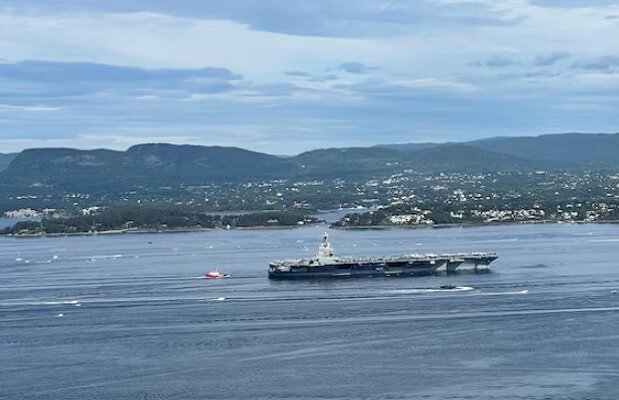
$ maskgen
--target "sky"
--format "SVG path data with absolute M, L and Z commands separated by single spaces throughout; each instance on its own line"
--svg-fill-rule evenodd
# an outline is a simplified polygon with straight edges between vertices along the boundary
M 158 142 L 234 146 L 275 154 L 294 154 L 314 148 L 360 146 L 388 143 L 464 141 L 495 136 L 525 136 L 564 132 L 619 132 L 619 3 L 615 0 L 327 0 L 298 1 L 280 0 L 0 0 L 0 154 L 35 147 L 56 147 L 125 149 L 137 143 Z

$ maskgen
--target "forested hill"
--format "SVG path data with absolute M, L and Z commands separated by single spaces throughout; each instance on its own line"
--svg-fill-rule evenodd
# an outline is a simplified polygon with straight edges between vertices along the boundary
M 0 184 L 52 186 L 69 190 L 93 189 L 98 188 L 104 190 L 107 185 L 137 186 L 150 185 L 194 184 L 271 179 L 337 177 L 341 178 L 364 177 L 410 169 L 422 172 L 508 170 L 533 168 L 544 164 L 538 160 L 532 163 L 528 160 L 462 145 L 441 145 L 429 149 L 405 152 L 391 149 L 371 148 L 326 149 L 307 152 L 294 157 L 286 158 L 234 148 L 223 147 L 181 146 L 165 144 L 147 144 L 131 147 L 125 152 L 100 149 L 91 151 L 59 148 L 49 149 L 31 149 L 20 153 L 0 175 Z
M 362 179 L 410 170 L 421 173 L 511 171 L 528 171 L 542 169 L 616 169 L 619 164 L 619 134 L 563 134 L 532 137 L 486 139 L 465 143 L 378 146 L 365 148 L 338 148 L 314 150 L 291 157 L 282 157 L 231 147 L 158 144 L 144 144 L 131 147 L 126 151 L 100 150 L 79 150 L 62 148 L 25 150 L 16 156 L 7 155 L 0 157 L 0 189 L 6 193 L 16 193 L 27 188 L 44 188 L 48 191 L 103 193 L 122 190 L 142 190 L 164 186 L 193 185 L 228 182 L 244 182 L 275 179 Z M 5 170 L 1 171 L 2 161 L 12 160 Z
M 570 133 L 566 134 L 545 135 L 534 137 L 505 137 L 485 139 L 467 143 L 470 145 L 482 149 L 499 153 L 539 160 L 550 160 L 557 161 L 590 167 L 615 167 L 619 165 L 619 133 L 613 134 L 593 134 Z
M 101 149 L 97 150 L 81 150 L 58 148 L 26 150 L 19 154 L 0 175 L 0 184 L 9 185 L 25 185 L 52 186 L 58 188 L 77 191 L 86 190 L 104 190 L 117 186 L 130 187 L 175 185 L 181 183 L 198 183 L 277 178 L 294 173 L 298 166 L 293 161 L 274 156 L 231 147 L 213 147 L 163 144 L 145 144 L 132 147 L 124 152 Z
M 541 160 L 532 160 L 485 150 L 462 144 L 444 144 L 416 150 L 399 150 L 392 148 L 373 147 L 369 148 L 337 148 L 316 150 L 300 154 L 293 159 L 302 166 L 304 173 L 317 176 L 327 176 L 344 178 L 384 173 L 394 173 L 405 169 L 423 173 L 458 172 L 476 172 L 529 170 L 552 167 L 554 163 Z
M 509 137 L 497 137 L 467 142 L 460 144 L 492 152 L 513 156 L 532 161 L 547 161 L 556 166 L 571 168 L 615 168 L 619 163 L 619 133 L 611 134 L 576 133 L 566 133 L 562 134 L 552 134 L 537 136 Z M 388 144 L 376 146 L 378 148 L 399 150 L 404 152 L 440 147 L 445 145 L 438 143 L 405 143 L 403 144 Z
M 10 163 L 17 155 L 16 153 L 4 154 L 0 153 L 0 171 L 4 171 L 8 167 Z

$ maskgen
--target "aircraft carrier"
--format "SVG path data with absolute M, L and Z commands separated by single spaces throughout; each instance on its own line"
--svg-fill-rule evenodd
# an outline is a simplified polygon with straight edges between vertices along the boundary
M 329 278 L 378 277 L 426 276 L 443 272 L 448 273 L 455 273 L 465 269 L 476 272 L 487 272 L 491 263 L 499 257 L 494 253 L 459 253 L 437 254 L 417 254 L 383 257 L 339 257 L 335 255 L 327 234 L 325 233 L 323 240 L 319 247 L 315 257 L 307 259 L 272 261 L 269 265 L 268 275 L 270 279 L 306 279 Z

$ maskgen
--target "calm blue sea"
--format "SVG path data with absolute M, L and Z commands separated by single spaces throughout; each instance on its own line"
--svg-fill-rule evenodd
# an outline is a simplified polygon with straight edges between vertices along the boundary
M 0 238 L 0 399 L 610 399 L 619 399 L 619 295 L 612 292 L 619 289 L 619 225 L 572 225 L 566 224 L 442 229 L 331 231 L 325 226 L 283 230 L 238 230 L 175 234 L 145 234 L 23 239 Z M 496 251 L 500 257 L 489 274 L 409 278 L 292 282 L 267 280 L 266 267 L 269 259 L 311 256 L 326 229 L 338 255 L 376 255 L 453 251 Z M 213 281 L 202 279 L 204 273 L 217 268 L 232 275 L 229 279 Z M 436 288 L 445 283 L 473 287 L 467 291 L 441 291 Z

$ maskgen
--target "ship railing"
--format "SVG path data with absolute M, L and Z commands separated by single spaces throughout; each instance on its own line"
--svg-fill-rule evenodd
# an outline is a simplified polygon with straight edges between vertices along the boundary
M 456 253 L 447 253 L 442 255 L 445 256 L 451 256 L 466 257 L 491 256 L 496 256 L 497 254 L 493 252 L 474 252 L 466 253 L 462 252 L 458 252 Z
M 382 257 L 349 257 L 341 259 L 341 261 L 350 262 L 399 262 L 407 260 L 412 260 L 416 261 L 423 260 L 438 260 L 450 258 L 444 255 L 432 254 L 433 255 L 419 254 L 411 254 L 409 255 L 405 255 Z

